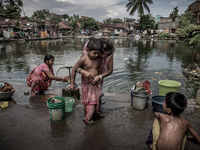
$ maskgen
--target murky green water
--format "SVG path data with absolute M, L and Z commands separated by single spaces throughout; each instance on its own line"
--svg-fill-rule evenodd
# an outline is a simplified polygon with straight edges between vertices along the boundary
M 158 95 L 159 89 L 158 81 L 166 79 L 175 80 L 181 82 L 180 92 L 185 93 L 188 98 L 195 98 L 199 85 L 189 82 L 187 78 L 183 76 L 182 71 L 192 60 L 192 50 L 184 42 L 166 41 L 138 41 L 131 39 L 113 39 L 116 50 L 114 54 L 114 69 L 113 74 L 106 78 L 104 84 L 103 92 L 112 93 L 128 93 L 127 89 L 130 89 L 138 80 L 146 80 L 150 81 L 153 95 Z M 83 46 L 86 40 L 87 39 L 66 39 L 68 40 L 36 41 L 22 42 L 0 43 L 0 81 L 8 82 L 15 86 L 26 86 L 26 77 L 33 68 L 43 62 L 44 57 L 48 52 L 55 56 L 54 73 L 56 73 L 59 68 L 66 65 L 73 66 L 78 60 L 82 54 L 83 50 Z M 68 75 L 68 69 L 61 69 L 58 74 L 58 76 L 64 76 Z M 56 82 L 56 89 L 63 88 L 67 83 Z M 76 83 L 80 86 L 80 75 L 76 75 Z M 158 76 L 155 72 L 162 72 Z M 53 85 L 49 88 L 53 90 Z

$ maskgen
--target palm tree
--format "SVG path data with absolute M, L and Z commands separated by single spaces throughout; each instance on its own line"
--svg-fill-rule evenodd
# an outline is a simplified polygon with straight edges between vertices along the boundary
M 129 13 L 129 15 L 133 15 L 135 12 L 137 10 L 140 17 L 140 19 L 143 14 L 144 16 L 144 7 L 148 12 L 149 14 L 150 12 L 150 10 L 147 4 L 147 3 L 152 4 L 153 4 L 153 1 L 151 0 L 127 0 L 129 1 L 127 5 L 126 4 L 127 11 L 131 11 Z

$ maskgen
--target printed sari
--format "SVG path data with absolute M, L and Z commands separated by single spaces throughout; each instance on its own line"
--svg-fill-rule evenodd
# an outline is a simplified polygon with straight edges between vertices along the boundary
M 34 91 L 43 91 L 47 90 L 48 87 L 52 85 L 51 84 L 52 80 L 48 78 L 48 77 L 44 71 L 38 74 L 39 73 L 33 74 L 33 73 L 37 67 L 35 67 L 27 77 L 27 81 L 26 82 L 29 87 L 32 87 L 30 88 Z
M 86 118 L 87 120 L 85 121 L 89 121 L 94 113 L 94 112 L 98 113 L 99 97 L 100 97 L 101 89 L 99 85 L 100 84 L 93 85 L 90 83 L 90 79 L 86 78 L 82 76 L 81 81 L 81 92 L 82 104 L 87 106 L 86 114 Z

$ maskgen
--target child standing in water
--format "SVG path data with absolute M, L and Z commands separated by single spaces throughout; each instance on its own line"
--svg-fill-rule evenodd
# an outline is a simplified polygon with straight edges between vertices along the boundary
M 162 150 L 180 150 L 184 148 L 184 144 L 183 140 L 186 133 L 188 131 L 193 137 L 188 138 L 188 140 L 195 142 L 199 144 L 200 144 L 200 138 L 196 131 L 194 129 L 189 121 L 180 117 L 179 115 L 184 111 L 187 105 L 187 101 L 186 97 L 182 94 L 174 92 L 169 92 L 165 97 L 165 99 L 163 105 L 163 109 L 166 114 L 155 112 L 155 116 L 160 122 L 160 133 L 156 142 L 156 146 L 153 145 L 153 149 Z
M 82 103 L 84 106 L 84 116 L 83 121 L 88 124 L 94 124 L 94 121 L 92 120 L 91 119 L 94 113 L 98 113 L 99 97 L 100 97 L 101 89 L 99 84 L 91 84 L 91 82 L 95 76 L 99 76 L 98 75 L 102 78 L 101 75 L 99 75 L 100 64 L 100 58 L 98 57 L 101 51 L 101 45 L 99 41 L 95 38 L 90 38 L 89 43 L 88 41 L 87 51 L 88 53 L 79 59 L 79 60 L 74 67 L 72 71 L 71 78 L 71 82 L 69 88 L 71 90 L 73 90 L 75 86 L 75 80 L 76 72 L 80 73 L 79 72 L 80 68 L 81 69 L 85 70 L 85 73 L 89 74 L 90 76 L 86 78 L 83 71 L 83 74 L 82 72 L 81 85 L 81 93 Z

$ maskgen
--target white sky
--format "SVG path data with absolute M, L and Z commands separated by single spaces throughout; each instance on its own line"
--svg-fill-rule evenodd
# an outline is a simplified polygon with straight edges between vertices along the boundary
M 126 11 L 126 7 L 125 7 L 128 2 L 128 0 L 23 0 L 24 5 L 24 9 L 26 13 L 26 14 L 29 18 L 33 13 L 35 11 L 43 9 L 49 9 L 50 13 L 55 13 L 60 15 L 67 14 L 71 16 L 74 14 L 79 14 L 79 16 L 86 16 L 91 17 L 98 21 L 103 22 L 101 21 L 107 18 L 131 18 L 138 19 L 138 15 L 137 12 L 132 16 L 129 15 L 129 12 Z M 183 14 L 190 4 L 191 4 L 196 1 L 194 0 L 153 0 L 153 4 L 148 4 L 149 7 L 151 12 L 150 12 L 154 17 L 157 15 L 161 15 L 164 17 L 168 17 L 171 12 L 172 12 L 174 7 L 178 6 L 179 12 L 179 14 Z M 147 14 L 147 12 L 144 13 Z

